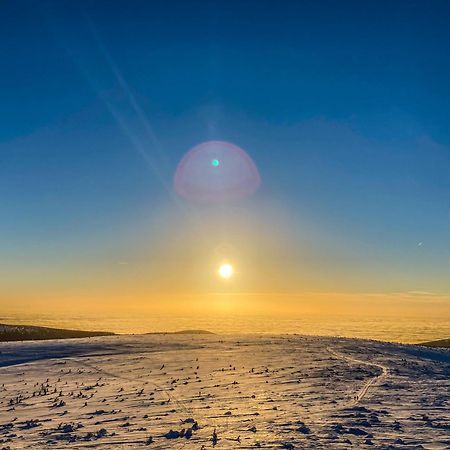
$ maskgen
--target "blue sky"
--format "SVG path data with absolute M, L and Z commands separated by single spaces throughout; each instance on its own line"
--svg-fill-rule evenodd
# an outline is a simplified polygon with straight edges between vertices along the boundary
M 448 2 L 362 2 L 257 2 L 161 2 L 134 1 L 132 7 L 124 2 L 99 0 L 75 2 L 4 2 L 2 6 L 2 118 L 4 138 L 20 135 L 72 114 L 96 99 L 99 90 L 115 89 L 114 79 L 99 59 L 98 50 L 90 29 L 89 19 L 130 85 L 148 102 L 148 113 L 176 115 L 210 102 L 277 122 L 295 122 L 320 115 L 339 120 L 353 118 L 368 132 L 380 132 L 377 115 L 394 111 L 409 116 L 435 138 L 449 144 L 449 133 L 446 121 L 449 105 L 444 100 L 450 93 L 448 79 L 450 74 L 448 16 Z M 95 78 L 98 85 L 92 89 L 77 68 L 78 64 Z
M 292 267 L 311 272 L 297 289 L 320 290 L 321 282 L 327 289 L 380 291 L 391 290 L 450 291 L 447 273 L 450 266 L 450 82 L 450 5 L 444 1 L 407 1 L 195 2 L 97 1 L 6 1 L 1 5 L 0 49 L 1 61 L 0 82 L 0 241 L 4 279 L 33 271 L 37 265 L 49 266 L 49 274 L 63 259 L 93 265 L 121 259 L 130 235 L 157 215 L 174 218 L 167 210 L 180 208 L 171 191 L 171 178 L 179 160 L 191 146 L 209 139 L 230 140 L 249 152 L 260 169 L 263 185 L 258 195 L 239 206 L 263 220 L 268 204 L 283 211 L 265 218 L 274 224 L 281 218 L 294 244 L 283 257 Z M 333 279 L 341 262 L 347 272 L 335 286 L 325 280 Z M 161 224 L 157 230 L 150 225 L 148 239 L 160 239 Z M 306 254 L 314 269 L 304 269 Z M 203 212 L 193 211 L 205 220 Z

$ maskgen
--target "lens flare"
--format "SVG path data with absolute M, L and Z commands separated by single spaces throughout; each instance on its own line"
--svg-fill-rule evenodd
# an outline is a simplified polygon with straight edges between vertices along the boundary
M 243 149 L 231 143 L 219 141 L 208 141 L 194 147 L 183 157 L 178 166 L 174 178 L 174 189 L 181 196 L 190 201 L 201 203 L 218 203 L 241 199 L 254 193 L 260 187 L 260 178 L 259 173 L 252 159 Z

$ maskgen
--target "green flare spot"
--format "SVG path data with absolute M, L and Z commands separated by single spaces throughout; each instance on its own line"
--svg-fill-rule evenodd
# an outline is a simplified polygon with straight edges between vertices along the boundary
M 220 165 L 220 164 L 219 160 L 215 159 L 214 158 L 211 162 L 212 166 L 216 167 Z

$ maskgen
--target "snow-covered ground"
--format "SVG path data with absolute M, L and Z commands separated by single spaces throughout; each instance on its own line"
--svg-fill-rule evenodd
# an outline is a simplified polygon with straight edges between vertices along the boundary
M 450 449 L 450 351 L 353 339 L 295 336 L 143 335 L 139 336 L 117 336 L 61 341 L 0 343 L 0 449 L 47 449 L 72 448 L 127 449 L 144 448 L 167 449 L 177 448 L 208 449 L 274 448 L 295 449 L 346 449 L 350 448 L 403 449 L 411 448 Z

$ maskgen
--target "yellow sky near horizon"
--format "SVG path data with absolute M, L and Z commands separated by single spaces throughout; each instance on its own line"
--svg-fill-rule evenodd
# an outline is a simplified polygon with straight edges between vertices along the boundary
M 94 314 L 106 310 L 110 314 L 125 314 L 130 311 L 147 316 L 154 314 L 182 314 L 186 316 L 216 314 L 264 315 L 278 317 L 300 316 L 306 314 L 333 316 L 357 315 L 366 316 L 450 317 L 450 294 L 425 291 L 429 286 L 439 286 L 429 273 L 418 276 L 417 268 L 409 269 L 405 257 L 372 248 L 358 248 L 358 242 L 347 237 L 328 233 L 318 226 L 292 216 L 281 204 L 265 204 L 252 209 L 232 207 L 213 212 L 196 208 L 184 211 L 163 208 L 114 235 L 92 236 L 92 243 L 66 240 L 38 249 L 32 249 L 21 257 L 12 258 L 2 268 L 0 293 L 1 311 L 45 313 L 51 311 Z M 223 262 L 230 262 L 234 268 L 234 275 L 226 281 L 216 273 Z
M 298 317 L 311 315 L 318 316 L 335 316 L 338 321 L 340 317 L 359 316 L 372 317 L 434 318 L 450 317 L 450 296 L 423 292 L 385 293 L 317 293 L 288 294 L 276 293 L 225 293 L 179 294 L 162 294 L 150 293 L 144 295 L 131 291 L 92 295 L 87 292 L 74 294 L 54 293 L 46 297 L 36 293 L 23 297 L 17 295 L 9 297 L 2 295 L 2 312 L 34 314 L 88 314 L 125 315 L 141 314 L 146 317 L 153 315 L 182 315 L 187 317 L 215 315 L 267 316 L 277 318 Z

